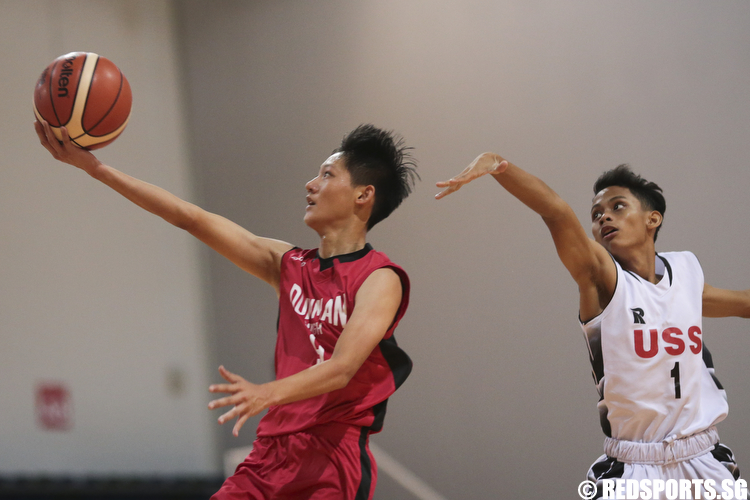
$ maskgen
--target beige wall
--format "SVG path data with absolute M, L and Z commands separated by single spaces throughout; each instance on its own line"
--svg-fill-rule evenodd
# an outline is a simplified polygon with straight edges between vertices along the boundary
M 40 145 L 32 126 L 31 98 L 37 77 L 55 57 L 71 51 L 94 51 L 116 62 L 129 80 L 135 96 L 130 124 L 120 139 L 97 154 L 104 161 L 189 198 L 191 192 L 169 4 L 164 1 L 73 1 L 5 0 L 0 2 L 0 60 L 3 71 L 0 109 L 0 395 L 0 475 L 30 474 L 119 475 L 211 474 L 218 471 L 212 417 L 206 409 L 209 366 L 205 338 L 205 316 L 198 246 L 187 236 L 137 208 L 77 170 L 54 161 Z M 60 383 L 68 388 L 72 400 L 73 426 L 68 432 L 42 430 L 35 420 L 35 389 L 41 383 Z M 170 391 L 171 374 L 182 379 L 183 391 Z

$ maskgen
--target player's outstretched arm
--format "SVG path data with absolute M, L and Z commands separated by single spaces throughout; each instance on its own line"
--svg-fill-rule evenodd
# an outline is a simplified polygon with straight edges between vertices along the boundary
M 271 284 L 278 291 L 279 272 L 281 256 L 293 246 L 281 241 L 258 237 L 236 224 L 222 217 L 203 210 L 195 205 L 185 201 L 163 189 L 135 178 L 103 164 L 91 153 L 72 144 L 66 129 L 62 128 L 63 142 L 58 141 L 48 124 L 36 121 L 34 126 L 42 144 L 57 160 L 76 166 L 142 208 L 161 217 L 168 222 L 189 232 L 218 252 L 243 269 Z
M 231 406 L 234 407 L 219 418 L 220 425 L 237 417 L 233 432 L 235 437 L 248 418 L 257 414 L 271 406 L 277 406 L 313 397 L 345 387 L 385 335 L 397 314 L 402 298 L 402 286 L 399 276 L 391 269 L 383 268 L 375 271 L 365 280 L 356 295 L 356 305 L 329 359 L 288 377 L 261 385 L 253 384 L 220 366 L 220 373 L 229 383 L 209 386 L 209 391 L 216 393 L 227 393 L 231 395 L 209 402 L 209 409 Z
M 489 174 L 510 193 L 542 217 L 551 234 L 559 257 L 579 287 L 580 295 L 580 315 L 585 319 L 593 317 L 600 313 L 610 300 L 616 284 L 616 268 L 610 256 L 602 246 L 589 238 L 571 207 L 540 179 L 516 166 L 495 153 L 483 153 L 458 175 L 448 181 L 438 182 L 437 186 L 445 189 L 435 196 L 440 199 L 456 191 L 466 184 L 482 176 Z
M 750 318 L 750 290 L 737 291 L 715 288 L 705 283 L 702 300 L 704 317 L 735 317 Z

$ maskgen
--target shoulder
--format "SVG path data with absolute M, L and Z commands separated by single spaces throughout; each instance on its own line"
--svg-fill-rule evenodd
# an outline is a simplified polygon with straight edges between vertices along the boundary
M 670 252 L 658 252 L 657 255 L 668 262 L 672 266 L 685 266 L 692 269 L 702 270 L 702 267 L 698 258 L 692 251 L 672 251 Z
M 384 253 L 373 249 L 368 254 L 368 266 L 367 275 L 368 275 L 378 270 L 389 270 L 399 278 L 403 287 L 408 289 L 409 285 L 409 278 L 407 273 L 402 267 L 390 260 L 390 258 Z
M 685 250 L 686 251 L 675 251 L 661 252 L 657 252 L 658 255 L 664 257 L 668 259 L 673 259 L 692 260 L 697 261 L 697 258 L 693 252 Z

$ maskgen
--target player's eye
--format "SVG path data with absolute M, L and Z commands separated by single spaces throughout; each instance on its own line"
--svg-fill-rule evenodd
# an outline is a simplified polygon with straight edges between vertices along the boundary
M 597 220 L 601 217 L 601 213 L 599 212 L 594 212 L 596 213 L 592 213 L 592 221 L 596 221 Z

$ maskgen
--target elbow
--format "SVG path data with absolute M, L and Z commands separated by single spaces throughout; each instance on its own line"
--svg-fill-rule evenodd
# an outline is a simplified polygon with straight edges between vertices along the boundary
M 194 207 L 192 205 L 188 205 L 176 211 L 172 220 L 168 220 L 171 224 L 178 228 L 186 231 L 192 234 L 195 234 L 198 223 L 198 219 L 196 211 L 191 209 Z
M 347 386 L 350 380 L 351 379 L 343 376 L 337 376 L 339 377 L 335 377 L 332 381 L 332 391 L 343 389 Z
M 349 383 L 356 373 L 357 370 L 343 363 L 336 363 L 335 360 L 329 360 L 328 362 L 334 361 L 333 373 L 330 379 L 330 382 L 332 390 L 344 389 Z
M 579 223 L 577 217 L 571 206 L 555 193 L 553 191 L 550 199 L 540 214 L 543 220 L 548 227 L 554 225 L 559 224 L 563 221 L 573 221 L 577 224 Z
M 340 372 L 335 375 L 333 379 L 334 390 L 342 389 L 346 387 L 354 376 L 354 373 L 350 373 L 347 371 L 343 372 Z

